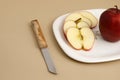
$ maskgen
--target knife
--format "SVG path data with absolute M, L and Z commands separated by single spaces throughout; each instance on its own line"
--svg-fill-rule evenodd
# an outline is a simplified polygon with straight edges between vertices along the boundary
M 36 20 L 32 20 L 31 22 L 32 24 L 32 28 L 34 32 L 37 39 L 38 45 L 44 58 L 46 64 L 49 72 L 56 74 L 57 74 L 55 66 L 51 58 L 50 54 L 48 50 L 48 46 L 46 42 L 45 38 L 40 27 L 40 25 L 37 19 Z

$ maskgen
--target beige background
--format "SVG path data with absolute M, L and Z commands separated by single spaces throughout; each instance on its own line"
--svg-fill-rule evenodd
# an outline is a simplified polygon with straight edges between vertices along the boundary
M 106 63 L 96 64 L 87 64 L 78 62 L 73 60 L 66 56 L 57 43 L 53 34 L 52 29 L 52 24 L 55 19 L 59 16 L 66 13 L 74 11 L 83 9 L 104 8 L 108 8 L 113 7 L 116 3 L 120 8 L 120 0 L 0 0 L 0 80 L 120 80 L 120 60 Z M 52 58 L 56 66 L 58 74 L 54 75 L 48 72 L 42 56 L 36 44 L 36 42 L 32 31 L 30 25 L 30 21 L 34 19 L 38 19 L 40 22 L 44 34 L 49 46 L 49 50 L 51 53 Z

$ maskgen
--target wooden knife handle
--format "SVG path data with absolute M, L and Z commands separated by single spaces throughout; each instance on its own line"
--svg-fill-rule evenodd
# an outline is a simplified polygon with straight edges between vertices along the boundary
M 47 44 L 41 29 L 40 26 L 39 22 L 37 21 L 39 20 L 33 20 L 31 21 L 32 25 L 32 28 L 34 32 L 38 42 L 39 47 L 42 48 L 46 48 L 47 46 Z

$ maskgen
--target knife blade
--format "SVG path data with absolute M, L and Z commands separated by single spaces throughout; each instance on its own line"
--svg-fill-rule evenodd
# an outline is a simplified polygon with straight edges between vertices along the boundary
M 48 46 L 44 36 L 40 27 L 40 25 L 37 19 L 36 20 L 32 20 L 31 22 L 32 24 L 32 28 L 35 34 L 38 44 L 39 47 L 44 58 L 44 60 L 47 66 L 49 72 L 56 74 L 57 74 L 55 66 L 51 58 L 50 54 L 48 50 Z

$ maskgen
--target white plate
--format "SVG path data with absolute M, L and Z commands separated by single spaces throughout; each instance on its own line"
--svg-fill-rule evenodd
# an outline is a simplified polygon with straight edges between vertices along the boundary
M 97 35 L 97 40 L 96 38 L 95 43 L 93 47 L 90 51 L 76 50 L 71 47 L 65 38 L 63 31 L 63 27 L 62 29 L 64 21 L 64 20 L 69 13 L 64 15 L 63 15 L 59 17 L 54 21 L 53 26 L 53 31 L 56 39 L 58 43 L 63 50 L 67 55 L 75 60 L 87 63 L 93 63 L 104 62 L 116 60 L 120 59 L 120 41 L 118 42 L 113 43 L 109 42 L 106 41 L 102 39 L 102 38 L 99 33 L 99 29 L 98 25 L 94 30 L 95 34 L 98 34 L 100 35 Z M 94 14 L 98 19 L 99 21 L 100 14 L 106 9 L 89 9 L 91 10 L 86 10 Z M 97 31 L 98 33 L 96 33 Z

